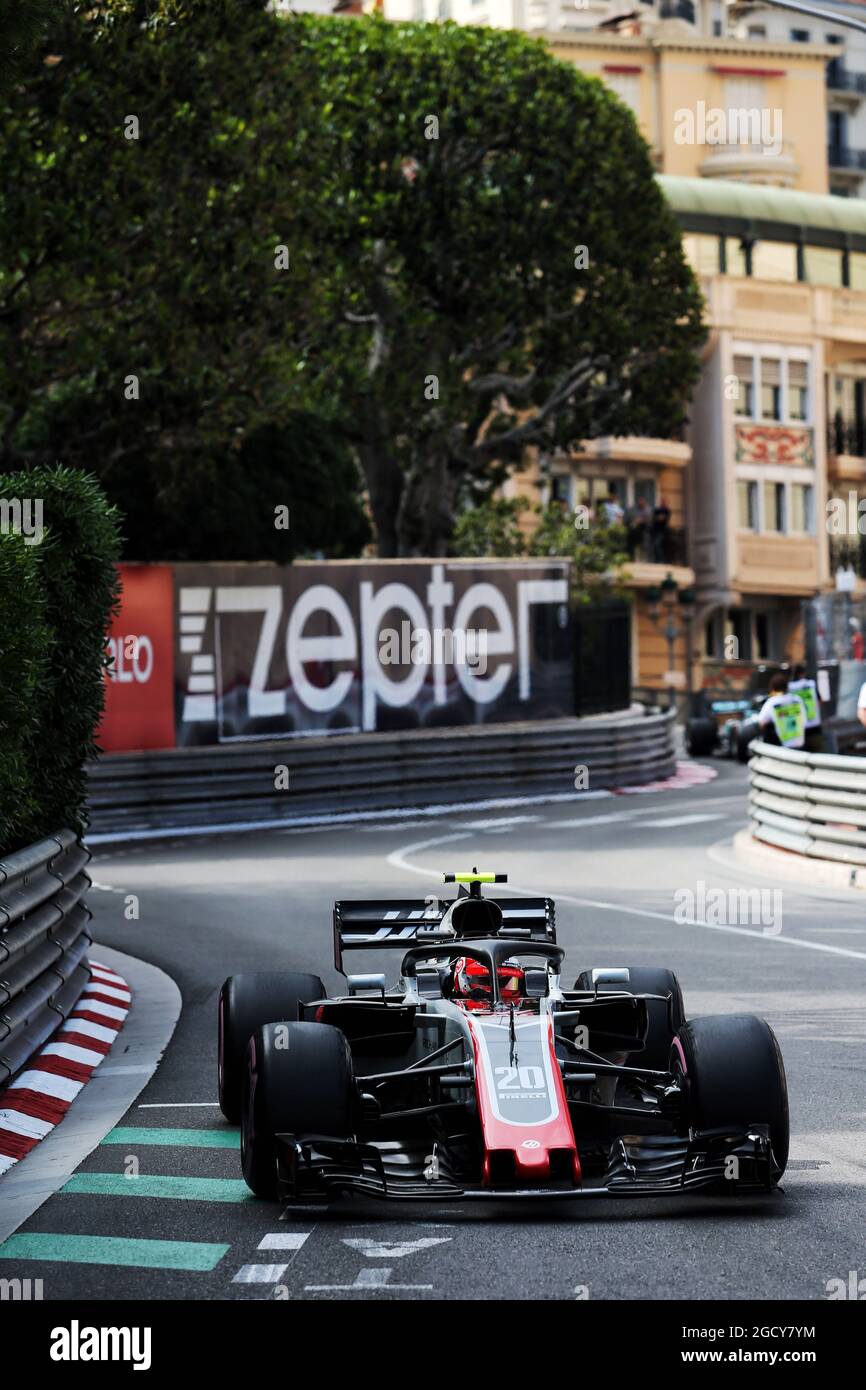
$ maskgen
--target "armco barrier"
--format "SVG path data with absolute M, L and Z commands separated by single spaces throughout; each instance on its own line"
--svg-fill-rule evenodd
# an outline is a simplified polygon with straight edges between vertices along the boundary
M 0 860 L 0 1086 L 21 1070 L 74 1008 L 91 976 L 86 958 L 91 939 L 88 927 L 91 915 L 83 899 L 91 880 L 83 869 L 91 857 L 72 831 L 63 831 Z
M 671 775 L 675 769 L 673 715 L 632 711 L 618 716 L 435 729 L 261 742 L 105 756 L 91 765 L 89 793 L 90 831 L 100 833 L 243 822 L 265 824 L 297 816 L 484 800 L 499 796 L 573 792 L 577 765 L 588 768 L 588 790 L 646 782 Z
M 751 832 L 754 839 L 813 858 L 866 866 L 866 762 L 849 756 L 804 753 L 754 741 L 749 750 Z

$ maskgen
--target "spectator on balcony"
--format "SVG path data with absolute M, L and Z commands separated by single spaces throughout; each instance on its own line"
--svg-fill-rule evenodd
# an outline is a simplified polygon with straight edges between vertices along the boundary
M 650 536 L 652 560 L 656 563 L 665 563 L 668 557 L 670 510 L 662 496 L 653 510 L 650 528 Z
M 608 524 L 621 524 L 624 519 L 624 511 L 620 503 L 618 495 L 615 489 L 611 488 L 607 497 L 601 507 L 601 512 L 604 519 Z
M 648 532 L 651 521 L 651 514 L 645 497 L 640 497 L 634 507 L 629 509 L 626 515 L 626 522 L 628 530 L 628 550 L 629 558 L 634 559 L 636 555 L 643 559 L 647 552 L 647 540 Z

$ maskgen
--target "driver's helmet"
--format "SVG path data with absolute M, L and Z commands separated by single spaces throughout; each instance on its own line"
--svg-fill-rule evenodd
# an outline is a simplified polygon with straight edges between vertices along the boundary
M 489 970 L 487 966 L 471 958 L 461 957 L 454 961 L 452 968 L 452 995 L 472 1000 L 492 1000 L 492 990 Z M 524 970 L 516 960 L 506 960 L 498 968 L 500 998 L 506 1002 L 513 1002 L 525 996 Z

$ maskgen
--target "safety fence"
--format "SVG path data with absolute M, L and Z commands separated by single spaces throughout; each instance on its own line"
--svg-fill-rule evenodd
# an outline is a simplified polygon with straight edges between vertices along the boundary
M 749 763 L 751 832 L 753 837 L 770 845 L 814 858 L 866 866 L 866 763 L 849 756 L 807 753 L 778 747 L 756 740 L 751 746 Z
M 74 1008 L 91 976 L 86 956 L 91 942 L 89 927 L 91 915 L 83 899 L 91 881 L 84 868 L 91 857 L 72 831 L 65 830 L 0 860 L 0 1086 L 20 1071 Z
M 653 781 L 671 775 L 675 768 L 673 716 L 667 712 L 646 714 L 639 709 L 608 718 L 574 719 L 421 730 L 262 742 L 244 741 L 217 746 L 105 756 L 91 765 L 88 805 L 92 834 L 238 823 L 268 824 L 300 816 L 481 801 L 490 798 L 601 789 Z

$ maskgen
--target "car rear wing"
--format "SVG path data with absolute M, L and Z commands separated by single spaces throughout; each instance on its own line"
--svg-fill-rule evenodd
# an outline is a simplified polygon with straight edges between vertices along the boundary
M 439 925 L 452 902 L 431 898 L 425 900 L 352 900 L 336 902 L 334 908 L 334 956 L 336 969 L 343 974 L 343 952 L 354 950 L 408 949 L 411 945 L 422 945 L 429 938 L 433 954 L 436 944 L 453 943 L 453 935 L 439 935 Z M 503 924 L 498 935 L 504 939 L 556 942 L 554 901 L 549 898 L 517 898 L 486 899 L 502 908 Z

